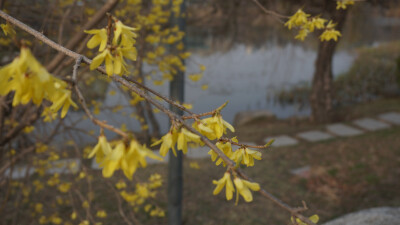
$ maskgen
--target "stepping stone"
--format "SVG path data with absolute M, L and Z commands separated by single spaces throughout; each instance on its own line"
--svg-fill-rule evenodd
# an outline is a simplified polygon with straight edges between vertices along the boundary
M 348 136 L 352 136 L 359 135 L 363 133 L 364 132 L 360 130 L 344 124 L 338 123 L 339 124 L 335 124 L 329 125 L 326 127 L 329 132 L 335 134 L 333 135 L 348 137 Z
M 390 127 L 390 125 L 380 121 L 374 119 L 368 118 L 364 118 L 360 119 L 353 121 L 354 124 L 366 130 L 373 131 L 388 128 Z
M 274 141 L 271 146 L 276 147 L 290 146 L 298 144 L 298 140 L 289 136 L 285 135 L 280 135 L 282 136 L 270 137 L 265 139 L 265 143 L 267 143 L 272 139 L 274 139 Z
M 381 114 L 377 117 L 380 119 L 386 122 L 388 122 L 396 125 L 400 125 L 400 113 L 392 112 L 387 113 Z
M 314 142 L 326 140 L 333 138 L 333 136 L 327 133 L 320 131 L 314 130 L 316 131 L 312 131 L 302 132 L 298 134 L 297 135 L 297 136 L 305 140 L 310 142 Z
M 306 166 L 302 167 L 290 170 L 290 173 L 293 175 L 303 178 L 309 178 L 311 174 L 311 167 L 309 166 Z

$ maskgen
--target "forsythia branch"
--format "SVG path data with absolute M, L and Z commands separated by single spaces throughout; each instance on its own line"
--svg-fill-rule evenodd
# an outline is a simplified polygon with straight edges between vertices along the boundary
M 148 101 L 163 112 L 168 115 L 172 122 L 178 123 L 180 124 L 189 131 L 199 136 L 201 140 L 223 159 L 223 160 L 227 165 L 230 170 L 234 171 L 244 179 L 251 181 L 249 177 L 236 167 L 236 163 L 230 159 L 207 138 L 199 133 L 197 130 L 186 124 L 182 118 L 169 110 L 147 94 L 139 87 L 134 85 L 129 81 L 123 77 L 112 75 L 111 78 L 115 81 L 125 86 L 129 89 Z M 20 28 L 54 49 L 61 52 L 78 61 L 82 60 L 86 64 L 90 65 L 92 61 L 86 57 L 68 49 L 60 45 L 49 39 L 44 35 L 0 10 L 0 16 L 9 22 Z M 299 209 L 291 207 L 268 192 L 264 189 L 261 188 L 259 191 L 262 196 L 269 199 L 282 208 L 288 211 L 293 217 L 298 218 L 305 223 L 309 225 L 316 225 L 311 220 L 299 213 Z M 105 69 L 101 66 L 96 69 L 103 74 L 107 74 Z M 152 91 L 153 94 L 155 91 Z

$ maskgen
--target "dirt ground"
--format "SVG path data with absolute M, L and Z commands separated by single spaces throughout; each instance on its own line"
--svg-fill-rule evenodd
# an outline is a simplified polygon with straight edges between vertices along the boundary
M 353 211 L 380 206 L 400 206 L 400 126 L 392 128 L 375 132 L 371 132 L 352 138 L 337 138 L 332 140 L 316 143 L 301 142 L 295 146 L 289 147 L 271 148 L 263 151 L 263 159 L 256 162 L 253 168 L 243 168 L 246 173 L 267 190 L 291 206 L 301 206 L 303 199 L 309 208 L 305 214 L 309 216 L 317 213 L 323 222 Z M 288 224 L 291 216 L 285 211 L 255 192 L 253 202 L 247 204 L 241 199 L 236 207 L 234 201 L 226 201 L 224 191 L 215 197 L 212 193 L 214 188 L 212 181 L 223 177 L 224 169 L 221 165 L 217 168 L 209 158 L 196 160 L 184 159 L 184 185 L 183 220 L 186 225 L 253 225 L 262 224 L 275 225 Z M 321 127 L 303 119 L 293 119 L 283 121 L 262 121 L 238 128 L 236 134 L 240 141 L 249 141 L 261 144 L 264 137 L 281 134 L 292 134 L 298 131 Z M 106 183 L 115 183 L 124 176 L 119 172 L 106 181 L 101 177 L 101 171 L 91 171 L 95 176 L 92 184 L 93 192 L 93 209 L 102 208 L 108 212 L 108 217 L 103 220 L 103 224 L 126 224 L 119 215 L 111 185 Z M 341 109 L 344 121 L 365 116 L 373 116 L 383 112 L 396 111 L 400 112 L 400 98 L 373 102 L 350 108 Z M 128 186 L 134 187 L 136 181 L 146 180 L 150 174 L 157 172 L 167 179 L 167 164 L 157 164 L 138 171 Z M 142 224 L 167 224 L 166 218 L 153 219 L 141 210 L 135 213 Z M 165 182 L 155 200 L 158 205 L 166 210 L 166 198 L 167 186 Z M 298 177 L 291 174 L 290 170 L 308 165 L 311 169 L 307 177 Z M 42 199 L 54 199 L 54 193 L 47 192 L 42 196 L 33 196 Z M 195 161 L 200 165 L 200 169 L 193 169 L 188 164 Z M 125 212 L 133 211 L 131 207 L 123 203 Z M 69 217 L 71 211 L 65 207 L 65 216 Z M 82 184 L 81 191 L 85 193 L 86 185 Z M 21 210 L 20 215 L 24 215 L 23 208 L 18 208 Z

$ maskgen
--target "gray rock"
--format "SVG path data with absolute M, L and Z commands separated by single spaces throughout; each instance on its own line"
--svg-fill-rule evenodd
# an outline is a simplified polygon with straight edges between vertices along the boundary
M 302 132 L 298 134 L 297 135 L 297 136 L 305 140 L 310 142 L 314 142 L 326 140 L 333 138 L 333 136 L 327 133 L 320 131 L 315 130 L 313 131 Z
M 267 110 L 257 110 L 255 111 L 250 111 L 240 112 L 236 114 L 234 120 L 234 124 L 235 126 L 239 126 L 247 124 L 257 120 L 263 119 L 264 120 L 272 120 L 276 119 L 276 116 L 274 114 Z
M 327 126 L 327 130 L 335 135 L 339 136 L 343 136 L 345 137 L 359 135 L 363 133 L 364 132 L 360 130 L 347 125 L 342 124 L 338 123 L 339 124 L 332 124 Z
M 396 125 L 400 125 L 400 113 L 394 112 L 391 112 L 387 113 L 381 114 L 377 117 L 379 117 L 379 119 L 383 120 L 383 121 L 391 123 Z
M 309 166 L 306 166 L 302 167 L 290 170 L 290 173 L 293 175 L 303 178 L 309 178 L 311 174 L 311 167 Z
M 355 120 L 353 123 L 358 126 L 362 128 L 370 131 L 374 131 L 383 129 L 391 127 L 390 126 L 390 125 L 380 121 L 370 118 L 363 118 L 361 119 Z
M 381 207 L 379 208 L 374 208 L 360 211 L 353 213 L 351 213 L 323 224 L 326 225 L 400 225 L 400 208 Z

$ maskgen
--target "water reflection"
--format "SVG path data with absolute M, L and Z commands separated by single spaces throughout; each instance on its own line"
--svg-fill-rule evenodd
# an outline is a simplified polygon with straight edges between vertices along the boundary
M 231 123 L 236 113 L 241 111 L 250 110 L 266 109 L 276 114 L 278 118 L 285 118 L 296 115 L 299 116 L 308 115 L 310 111 L 308 108 L 298 109 L 297 105 L 283 105 L 274 103 L 274 101 L 268 101 L 268 97 L 282 89 L 287 89 L 294 85 L 301 83 L 309 83 L 312 78 L 316 53 L 314 50 L 305 48 L 301 46 L 293 44 L 288 44 L 285 46 L 272 46 L 267 44 L 260 48 L 254 49 L 241 44 L 236 46 L 227 52 L 217 52 L 209 55 L 193 54 L 193 61 L 206 65 L 207 69 L 204 75 L 202 82 L 209 84 L 209 89 L 205 91 L 201 90 L 202 86 L 187 80 L 185 90 L 185 95 L 186 102 L 193 104 L 195 112 L 204 112 L 214 108 L 226 101 L 230 102 L 223 112 L 224 118 Z M 354 58 L 352 54 L 344 51 L 339 51 L 334 58 L 334 73 L 339 74 L 346 71 L 350 66 Z M 189 62 L 188 67 L 189 71 L 196 70 L 197 65 Z M 153 88 L 157 89 L 167 95 L 167 87 L 160 88 L 154 85 Z

